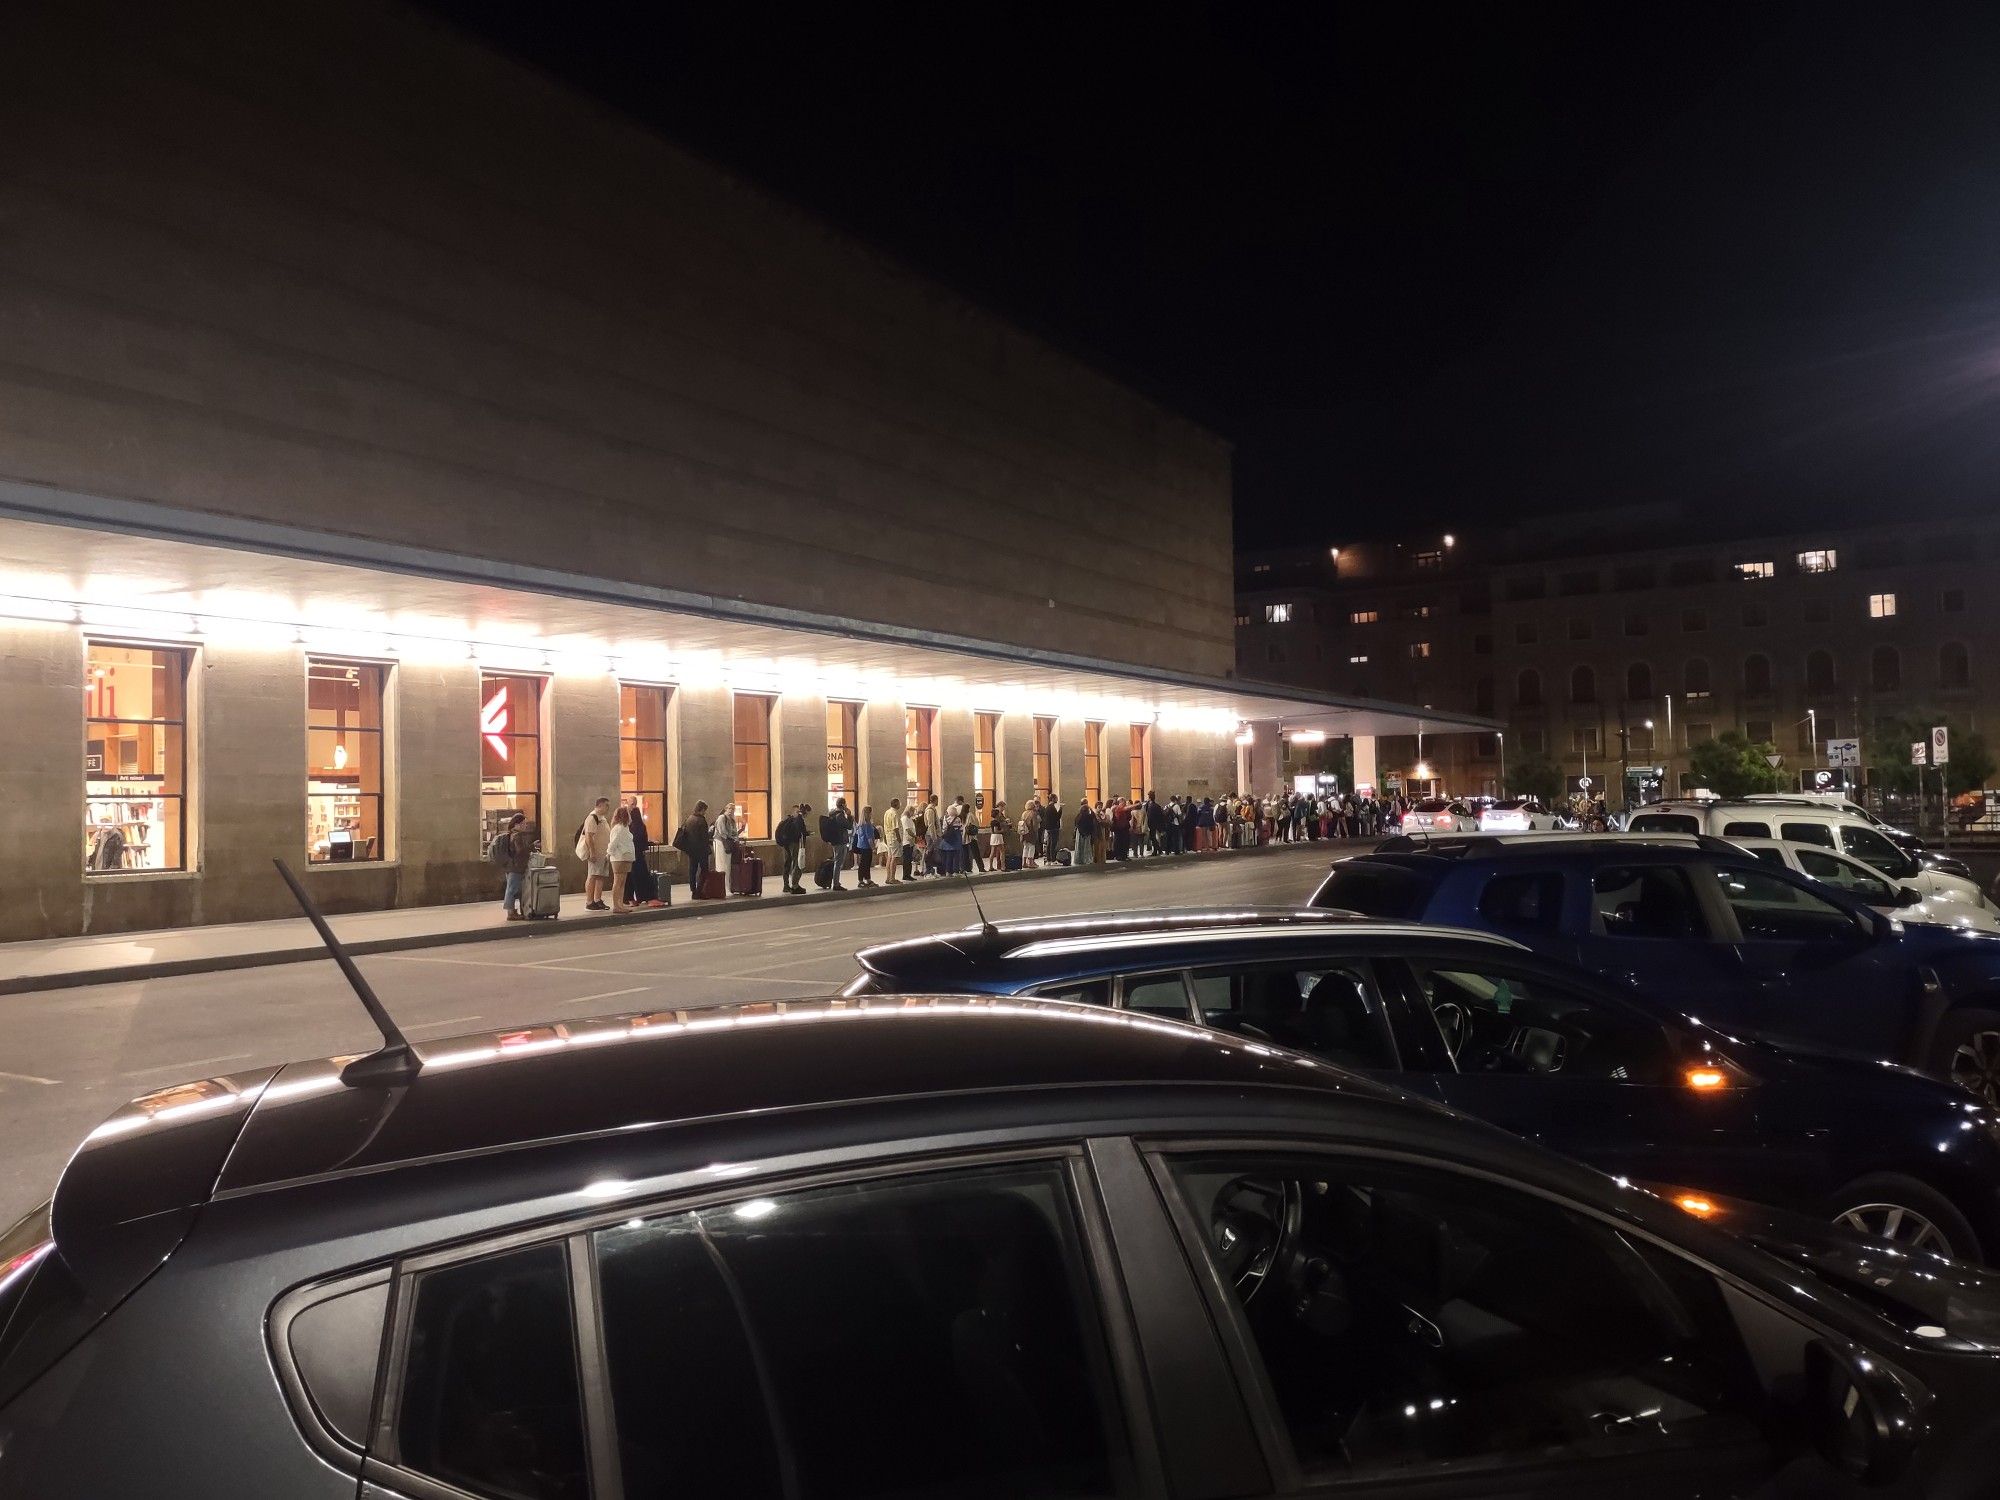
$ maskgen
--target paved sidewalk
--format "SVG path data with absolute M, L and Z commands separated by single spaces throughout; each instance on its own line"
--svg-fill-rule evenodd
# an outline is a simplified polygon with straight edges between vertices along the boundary
M 0 944 L 0 995 L 315 960 L 326 953 L 307 920 L 298 918 Z M 744 909 L 752 898 L 692 903 L 682 882 L 670 907 L 621 915 L 585 912 L 581 893 L 563 895 L 560 920 L 507 922 L 497 899 L 475 903 L 390 909 L 334 915 L 329 923 L 353 953 L 366 954 L 493 940 L 506 940 L 668 920 L 684 920 Z M 842 892 L 809 890 L 803 895 L 782 895 L 778 874 L 766 874 L 759 908 L 885 898 L 904 891 L 938 890 L 946 883 L 934 877 L 886 886 L 878 871 L 876 887 L 856 889 L 852 870 L 844 872 Z M 1109 877 L 1160 863 L 1166 856 L 1081 868 L 1055 866 L 971 876 L 978 884 L 1067 877 Z M 1294 844 L 1273 845 L 1172 857 L 1183 863 L 1247 857 L 1301 846 Z

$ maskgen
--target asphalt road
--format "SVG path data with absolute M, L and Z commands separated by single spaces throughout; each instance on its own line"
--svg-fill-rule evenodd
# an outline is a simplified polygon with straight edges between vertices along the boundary
M 365 957 L 358 963 L 401 1026 L 417 1042 L 499 1026 L 631 1010 L 674 1008 L 832 992 L 855 974 L 852 952 L 870 944 L 966 925 L 976 919 L 965 885 L 938 883 L 935 889 L 887 900 L 762 910 L 752 903 L 692 920 Z M 352 993 L 329 961 L 0 997 L 0 1228 L 43 1198 L 81 1137 L 127 1099 L 173 1083 L 286 1060 L 365 1050 L 378 1040 Z M 983 885 L 978 896 L 994 919 L 1090 911 L 1240 903 L 1295 905 L 1311 891 L 1328 857 L 1322 847 L 1248 855 L 1162 859 L 1050 879 Z

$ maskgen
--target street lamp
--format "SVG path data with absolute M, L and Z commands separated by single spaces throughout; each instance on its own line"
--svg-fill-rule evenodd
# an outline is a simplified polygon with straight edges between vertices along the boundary
M 1503 800 L 1506 796 L 1506 769 L 1504 735 L 1504 731 L 1496 732 L 1499 758 L 1499 795 Z
M 1675 790 L 1672 779 L 1673 731 L 1672 714 L 1673 696 L 1671 692 L 1663 695 L 1665 707 L 1666 741 L 1662 756 L 1662 798 L 1673 795 Z

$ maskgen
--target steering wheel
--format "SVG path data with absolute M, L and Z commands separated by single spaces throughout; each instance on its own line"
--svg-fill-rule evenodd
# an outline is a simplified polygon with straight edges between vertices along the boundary
M 1450 1056 L 1456 1063 L 1471 1033 L 1472 1017 L 1469 1008 L 1456 1001 L 1441 1000 L 1432 1002 L 1431 1009 Z
M 1212 1212 L 1211 1231 L 1221 1268 L 1245 1304 L 1262 1289 L 1287 1246 L 1297 1241 L 1304 1204 L 1299 1186 L 1295 1181 L 1246 1177 L 1233 1180 L 1217 1195 Z

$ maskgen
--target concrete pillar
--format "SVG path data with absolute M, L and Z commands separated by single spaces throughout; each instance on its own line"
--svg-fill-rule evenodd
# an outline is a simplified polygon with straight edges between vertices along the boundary
M 1379 793 L 1380 787 L 1377 772 L 1376 739 L 1371 735 L 1355 735 L 1350 738 L 1352 753 L 1354 782 L 1356 787 L 1371 786 Z
M 83 872 L 84 654 L 80 634 L 67 624 L 6 621 L 0 625 L 0 764 L 4 768 L 6 795 L 0 797 L 0 842 L 8 860 L 7 900 L 0 902 L 0 941 L 70 935 L 82 929 L 86 893 Z
M 863 707 L 861 727 L 862 782 L 868 802 L 876 811 L 879 822 L 892 798 L 901 804 L 907 798 L 906 723 L 904 706 L 897 700 L 872 700 Z
M 1001 718 L 998 737 L 999 781 L 1002 795 L 1012 816 L 1018 820 L 1020 812 L 1034 793 L 1033 774 L 1033 717 L 1026 714 L 1007 714 Z
M 566 888 L 581 888 L 585 871 L 574 855 L 574 835 L 598 797 L 608 797 L 615 807 L 619 792 L 619 693 L 616 679 L 602 672 L 555 674 L 544 688 L 544 752 L 548 759 L 543 781 L 551 800 L 542 846 L 557 855 Z
M 674 803 L 683 822 L 698 802 L 706 802 L 711 822 L 732 795 L 734 782 L 731 692 L 720 685 L 683 686 L 676 694 L 679 706 L 677 739 L 674 745 L 672 775 Z M 676 826 L 662 842 L 670 842 Z
M 1246 789 L 1254 796 L 1270 796 L 1284 791 L 1279 721 L 1267 719 L 1248 722 L 1244 727 L 1252 739 L 1248 752 L 1250 783 Z
M 1056 791 L 1065 811 L 1065 825 L 1085 794 L 1084 750 L 1085 738 L 1084 720 L 1064 718 L 1057 721 L 1052 738 Z
M 936 791 L 945 806 L 961 793 L 969 799 L 972 794 L 973 727 L 971 710 L 961 708 L 941 708 L 937 715 L 936 728 L 937 750 Z
M 476 869 L 481 887 L 493 888 L 481 862 L 480 769 L 480 676 L 477 664 L 457 653 L 401 659 L 391 669 L 387 734 L 392 751 L 386 768 L 397 898 L 410 904 L 464 899 Z M 339 887 L 345 903 L 360 897 L 353 872 L 313 872 L 315 896 Z M 543 827 L 544 848 L 554 848 L 557 834 Z

